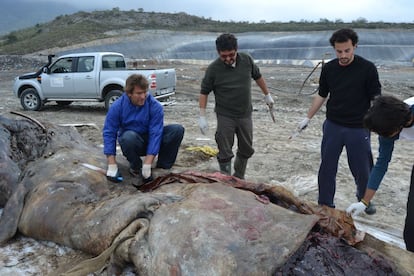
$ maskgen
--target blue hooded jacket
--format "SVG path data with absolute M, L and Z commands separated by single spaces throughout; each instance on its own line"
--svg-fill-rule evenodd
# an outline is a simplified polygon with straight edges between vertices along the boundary
M 149 142 L 147 148 L 147 155 L 157 155 L 159 151 L 163 132 L 163 128 L 164 114 L 162 105 L 147 91 L 147 97 L 143 106 L 139 106 L 133 105 L 125 92 L 124 92 L 121 97 L 112 104 L 106 116 L 103 132 L 104 150 L 104 155 L 116 155 L 116 144 L 117 138 L 121 136 L 125 131 L 130 130 L 134 131 L 140 134 L 147 134 Z

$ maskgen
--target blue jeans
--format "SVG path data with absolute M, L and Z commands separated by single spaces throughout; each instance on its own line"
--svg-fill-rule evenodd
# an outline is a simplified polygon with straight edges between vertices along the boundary
M 164 126 L 162 138 L 156 166 L 157 168 L 170 169 L 175 163 L 179 148 L 184 135 L 184 127 L 178 124 L 172 124 L 170 125 Z M 147 156 L 148 134 L 140 134 L 133 131 L 125 131 L 119 139 L 119 143 L 121 147 L 123 154 L 129 162 L 132 169 L 137 170 L 142 169 L 142 161 L 140 157 Z
M 364 128 L 352 128 L 341 126 L 330 121 L 326 120 L 323 125 L 323 135 L 321 147 L 321 162 L 318 175 L 318 182 L 319 194 L 318 203 L 321 205 L 326 205 L 334 208 L 334 197 L 336 189 L 336 177 L 339 159 L 345 145 L 347 153 L 348 164 L 355 181 L 357 189 L 356 196 L 359 201 L 364 196 L 368 180 L 373 164 L 373 160 L 370 142 L 370 131 Z

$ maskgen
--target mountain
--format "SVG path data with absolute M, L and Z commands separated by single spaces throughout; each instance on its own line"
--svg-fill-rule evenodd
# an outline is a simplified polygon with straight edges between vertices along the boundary
M 218 33 L 231 31 L 238 34 L 240 48 L 261 60 L 320 60 L 331 48 L 327 42 L 333 30 L 344 27 L 357 29 L 360 34 L 359 53 L 368 58 L 381 64 L 388 62 L 411 64 L 414 51 L 414 23 L 386 23 L 382 22 L 368 23 L 364 21 L 351 23 L 323 22 L 256 23 L 240 22 L 222 22 L 181 13 L 144 12 L 139 10 L 122 11 L 116 7 L 110 10 L 79 11 L 69 14 L 61 14 L 76 9 L 68 7 L 62 12 L 56 5 L 44 6 L 45 2 L 40 2 L 33 6 L 18 9 L 23 16 L 25 10 L 33 9 L 32 15 L 40 11 L 47 11 L 55 16 L 52 20 L 42 23 L 38 21 L 25 29 L 17 30 L 0 37 L 0 55 L 49 54 L 60 54 L 76 51 L 117 51 L 123 53 L 128 57 L 143 59 L 201 59 L 210 60 L 216 56 L 214 40 Z M 2 5 L 10 7 L 9 17 L 13 15 L 11 0 L 3 0 Z M 22 0 L 16 0 L 16 6 L 20 6 Z M 42 17 L 37 16 L 37 21 Z
M 71 14 L 79 11 L 79 8 L 66 3 L 60 3 L 44 1 L 37 1 L 33 2 L 18 0 L 1 0 L 0 17 L 0 35 L 4 35 L 10 32 L 24 28 L 33 26 L 39 23 L 44 23 L 52 20 L 59 15 Z

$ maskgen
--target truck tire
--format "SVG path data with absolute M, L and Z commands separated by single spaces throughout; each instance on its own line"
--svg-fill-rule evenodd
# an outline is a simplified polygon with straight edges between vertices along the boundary
M 105 109 L 108 111 L 110 107 L 113 103 L 114 102 L 121 96 L 123 92 L 119 90 L 112 90 L 106 95 L 105 100 Z
M 34 88 L 26 88 L 22 93 L 20 97 L 20 101 L 22 106 L 25 110 L 35 111 L 39 111 L 42 107 L 43 104 L 37 92 Z

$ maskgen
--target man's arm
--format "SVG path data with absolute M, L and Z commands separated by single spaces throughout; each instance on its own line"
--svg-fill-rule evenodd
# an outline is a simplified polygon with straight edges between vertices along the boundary
M 207 104 L 208 96 L 207 94 L 201 94 L 200 92 L 199 101 L 199 109 L 200 107 L 199 114 L 199 120 L 198 122 L 200 130 L 203 135 L 206 135 L 208 130 L 208 125 L 206 117 L 206 108 Z
M 307 114 L 307 117 L 303 118 L 299 123 L 296 128 L 296 135 L 306 128 L 308 125 L 313 116 L 316 114 L 324 103 L 326 99 L 318 94 L 316 94 L 310 107 Z
M 147 154 L 144 159 L 143 163 L 146 164 L 152 164 L 155 158 L 155 155 Z
M 269 93 L 268 88 L 265 81 L 263 77 L 258 78 L 260 79 L 255 80 L 256 84 L 259 86 L 262 91 L 264 95 L 268 95 Z
M 115 155 L 107 155 L 107 159 L 108 165 L 112 164 L 116 164 L 116 159 Z
M 201 94 L 200 92 L 199 100 L 199 104 L 200 110 L 203 109 L 205 110 L 207 105 L 208 95 L 206 94 Z
M 265 95 L 264 100 L 267 105 L 272 109 L 274 104 L 274 101 L 271 95 L 268 90 L 268 88 L 265 81 L 263 77 L 258 78 L 260 79 L 255 80 L 256 84 L 260 87 L 264 95 Z
M 307 114 L 307 118 L 312 119 L 312 118 L 319 110 L 324 103 L 326 99 L 327 98 L 322 97 L 318 94 L 316 94 L 314 98 L 310 108 L 309 109 Z

